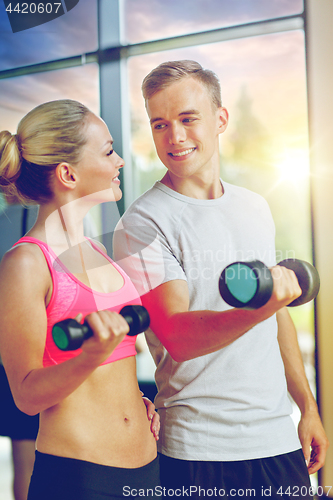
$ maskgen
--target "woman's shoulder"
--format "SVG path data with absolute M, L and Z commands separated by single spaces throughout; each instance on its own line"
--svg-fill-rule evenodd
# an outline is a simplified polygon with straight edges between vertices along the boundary
M 0 295 L 1 307 L 8 308 L 13 311 L 14 304 L 17 311 L 23 310 L 48 301 L 53 289 L 53 283 L 48 264 L 42 252 L 38 246 L 30 243 L 15 246 L 5 253 L 0 265 Z
M 13 279 L 21 281 L 23 279 L 31 278 L 34 282 L 45 273 L 45 277 L 49 274 L 46 260 L 40 247 L 37 245 L 30 242 L 20 242 L 7 251 L 2 258 L 0 266 L 0 272 L 2 276 L 8 273 L 13 277 Z

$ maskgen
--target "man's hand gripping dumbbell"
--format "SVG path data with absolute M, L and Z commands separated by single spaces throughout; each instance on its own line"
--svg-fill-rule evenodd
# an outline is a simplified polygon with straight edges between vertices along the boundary
M 221 274 L 219 282 L 219 288 L 221 296 L 226 303 L 236 308 L 257 309 L 265 305 L 271 297 L 273 292 L 274 279 L 269 268 L 259 260 L 247 262 L 235 262 L 226 267 Z M 320 285 L 320 280 L 317 270 L 310 264 L 304 261 L 296 259 L 285 259 L 277 265 L 292 270 L 295 274 L 302 292 L 300 296 L 287 305 L 292 307 L 306 303 L 313 299 L 317 296 Z M 274 271 L 275 277 L 277 273 L 276 267 Z

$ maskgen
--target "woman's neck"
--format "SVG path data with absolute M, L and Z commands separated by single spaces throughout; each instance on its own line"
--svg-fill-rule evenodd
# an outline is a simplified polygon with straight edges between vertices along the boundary
M 84 210 L 79 204 L 75 204 L 75 201 L 62 206 L 57 206 L 51 203 L 41 205 L 39 211 L 36 223 L 28 234 L 44 241 L 58 254 L 69 248 L 77 245 L 85 241 L 83 219 L 89 210 Z

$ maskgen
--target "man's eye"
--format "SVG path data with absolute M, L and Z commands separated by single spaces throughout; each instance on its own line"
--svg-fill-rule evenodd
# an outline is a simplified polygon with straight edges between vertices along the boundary
M 155 130 L 159 130 L 164 128 L 165 126 L 165 124 L 156 124 L 154 127 Z
M 113 154 L 114 150 L 112 148 L 107 154 L 107 156 L 111 156 Z

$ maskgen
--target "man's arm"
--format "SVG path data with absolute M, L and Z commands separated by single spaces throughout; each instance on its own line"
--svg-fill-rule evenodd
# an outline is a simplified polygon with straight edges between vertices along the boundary
M 301 411 L 301 419 L 298 428 L 298 432 L 304 454 L 308 467 L 309 474 L 312 474 L 319 470 L 324 464 L 327 450 L 329 444 L 319 416 L 317 405 L 310 388 L 307 380 L 297 338 L 297 333 L 291 318 L 287 309 L 284 308 L 277 312 L 278 330 L 278 338 L 281 354 L 284 364 L 288 388 L 291 395 Z
M 236 340 L 256 325 L 270 317 L 301 294 L 295 274 L 285 267 L 277 266 L 270 269 L 273 279 L 273 292 L 270 300 L 262 307 L 256 310 L 229 309 L 222 312 L 207 310 L 189 311 L 189 291 L 184 270 L 174 254 L 170 243 L 159 227 L 149 218 L 148 213 L 141 214 L 142 207 L 135 212 L 130 211 L 118 224 L 114 233 L 114 259 L 126 272 L 136 287 L 144 306 L 148 309 L 151 320 L 151 328 L 173 358 L 179 362 L 195 358 L 219 350 Z M 215 294 L 219 294 L 217 282 Z
M 293 272 L 279 266 L 271 269 L 274 283 L 272 296 L 266 305 L 256 310 L 232 309 L 221 312 L 205 310 L 201 311 L 189 311 L 189 294 L 186 280 L 175 280 L 169 281 L 157 287 L 142 297 L 142 302 L 149 312 L 151 320 L 150 327 L 168 351 L 174 360 L 179 362 L 195 358 L 218 350 L 230 344 L 259 323 L 267 319 L 280 309 L 300 295 L 300 291 L 297 280 Z M 281 270 L 285 276 L 282 280 Z

